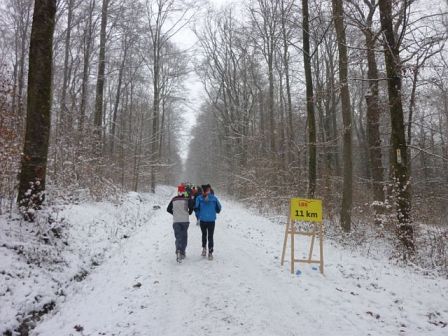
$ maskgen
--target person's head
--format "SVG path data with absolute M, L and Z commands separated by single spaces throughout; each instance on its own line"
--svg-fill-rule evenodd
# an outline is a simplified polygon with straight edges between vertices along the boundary
M 207 188 L 208 188 L 210 194 L 214 194 L 214 192 L 210 184 L 207 184 Z
M 202 194 L 204 195 L 208 195 L 209 191 L 208 185 L 203 185 L 201 186 L 202 190 Z
M 181 183 L 178 187 L 178 195 L 181 196 L 185 193 L 185 186 L 182 184 Z

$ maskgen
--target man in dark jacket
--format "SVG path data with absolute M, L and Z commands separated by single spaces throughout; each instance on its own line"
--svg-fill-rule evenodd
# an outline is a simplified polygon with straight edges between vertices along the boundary
M 206 256 L 207 237 L 208 239 L 208 255 L 209 261 L 213 259 L 214 244 L 214 240 L 213 238 L 215 226 L 216 214 L 221 212 L 221 205 L 217 197 L 211 191 L 211 186 L 209 185 L 202 186 L 203 193 L 196 198 L 194 210 L 196 215 L 200 221 L 200 225 L 202 233 L 202 248 L 203 246 L 202 256 Z
M 178 196 L 174 197 L 169 204 L 166 210 L 173 215 L 173 227 L 175 236 L 176 254 L 177 261 L 179 262 L 186 257 L 185 251 L 187 246 L 188 234 L 189 221 L 189 217 L 192 213 L 194 208 L 194 201 L 190 198 L 184 196 L 185 192 L 185 187 L 182 185 L 178 185 Z

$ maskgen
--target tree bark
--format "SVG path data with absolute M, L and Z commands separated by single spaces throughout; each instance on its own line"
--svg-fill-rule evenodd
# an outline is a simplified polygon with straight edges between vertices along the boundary
M 160 77 L 160 32 L 157 27 L 158 32 L 156 38 L 152 41 L 155 43 L 153 51 L 154 62 L 153 69 L 153 106 L 152 123 L 151 146 L 151 192 L 155 193 L 156 178 L 155 173 L 155 161 L 158 157 L 157 153 L 158 145 L 157 141 L 158 139 L 157 133 L 158 133 L 160 109 L 160 89 L 159 85 Z
M 68 117 L 67 113 L 66 100 L 67 90 L 69 79 L 69 64 L 70 50 L 71 36 L 73 13 L 73 6 L 74 0 L 68 0 L 68 9 L 67 26 L 65 44 L 64 62 L 63 75 L 63 79 L 61 97 L 61 103 L 60 107 L 61 121 L 63 127 L 71 127 L 71 122 L 68 122 Z
M 35 209 L 40 208 L 44 198 L 48 149 L 51 121 L 51 84 L 52 72 L 53 38 L 56 8 L 56 0 L 35 0 L 30 44 L 27 101 L 27 114 L 25 140 L 21 165 L 18 199 L 18 206 Z
M 112 156 L 114 151 L 115 141 L 116 125 L 117 121 L 118 109 L 120 102 L 122 82 L 123 80 L 123 76 L 125 64 L 127 58 L 128 46 L 126 39 L 126 37 L 124 37 L 123 45 L 124 49 L 123 50 L 123 54 L 121 64 L 119 70 L 117 88 L 114 106 L 112 122 L 111 133 L 111 140 L 110 155 Z
M 344 15 L 342 0 L 332 0 L 333 10 L 333 16 L 338 43 L 339 63 L 339 73 L 341 100 L 341 105 L 343 124 L 343 158 L 344 162 L 343 179 L 343 189 L 341 213 L 340 219 L 342 229 L 348 233 L 351 229 L 352 192 L 352 121 L 348 83 L 348 61 L 344 21 L 343 15 Z
M 18 100 L 18 111 L 20 118 L 20 127 L 19 131 L 23 131 L 24 114 L 23 91 L 25 88 L 24 81 L 25 83 L 25 68 L 26 54 L 28 38 L 28 31 L 30 23 L 31 7 L 31 2 L 30 0 L 27 7 L 25 3 L 20 4 L 20 15 L 24 16 L 20 20 L 19 24 L 20 36 L 19 38 L 21 42 L 20 50 L 20 54 L 18 82 L 18 92 L 17 96 Z
M 408 151 L 406 142 L 403 110 L 401 93 L 402 85 L 402 77 L 398 42 L 395 37 L 394 32 L 392 10 L 392 5 L 390 0 L 379 0 L 379 4 L 381 25 L 384 35 L 384 51 L 387 75 L 390 114 L 391 120 L 391 139 L 392 149 L 390 158 L 394 182 L 394 190 L 396 198 L 397 215 L 399 223 L 397 230 L 397 234 L 402 247 L 405 249 L 406 253 L 414 253 L 414 245 L 413 228 L 411 224 L 411 201 L 410 182 L 408 170 L 409 166 Z
M 106 36 L 106 32 L 108 13 L 108 8 L 109 0 L 103 0 L 102 9 L 100 37 L 100 44 L 99 57 L 98 72 L 96 88 L 95 111 L 94 119 L 94 123 L 95 143 L 97 154 L 101 153 L 101 132 L 103 117 L 103 99 L 105 76 L 105 52 Z
M 288 131 L 287 138 L 287 142 L 288 160 L 292 162 L 292 155 L 293 133 L 292 103 L 290 83 L 289 64 L 290 60 L 289 59 L 288 43 L 286 23 L 287 18 L 286 15 L 286 10 L 284 4 L 284 0 L 282 0 L 282 24 L 283 46 L 283 56 L 285 76 L 285 80 L 287 101 L 287 117 L 288 125 L 287 129 Z
M 379 101 L 378 72 L 375 54 L 375 40 L 373 32 L 369 29 L 365 32 L 367 55 L 368 69 L 369 91 L 365 98 L 367 107 L 367 133 L 369 152 L 369 158 L 372 176 L 374 197 L 375 201 L 384 202 L 383 181 L 384 183 L 381 146 L 380 127 L 380 114 Z
M 310 45 L 309 22 L 309 17 L 308 0 L 302 0 L 302 11 L 303 21 L 302 25 L 303 35 L 303 50 L 304 64 L 306 87 L 307 115 L 308 127 L 308 197 L 313 198 L 315 193 L 316 183 L 316 166 L 317 162 L 316 147 L 316 129 L 315 114 L 314 97 L 312 73 L 311 64 Z
M 91 0 L 89 6 L 89 16 L 86 29 L 85 29 L 83 38 L 84 42 L 83 68 L 83 74 L 81 88 L 80 116 L 78 128 L 79 132 L 79 136 L 82 137 L 84 128 L 85 118 L 85 113 L 87 101 L 87 90 L 89 73 L 90 61 L 90 57 L 92 41 L 93 27 L 93 13 L 95 6 L 95 0 Z

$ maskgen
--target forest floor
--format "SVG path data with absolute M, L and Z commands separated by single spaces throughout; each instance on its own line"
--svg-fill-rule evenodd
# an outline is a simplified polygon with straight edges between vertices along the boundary
M 29 257 L 35 249 L 17 243 L 17 231 L 1 232 L 0 247 L 0 332 L 16 327 L 19 311 L 37 309 L 51 300 L 56 306 L 37 323 L 31 335 L 186 335 L 267 335 L 446 335 L 448 331 L 448 280 L 432 275 L 423 275 L 410 269 L 391 264 L 387 259 L 372 259 L 341 247 L 334 242 L 325 241 L 325 275 L 321 275 L 315 266 L 296 264 L 297 273 L 291 275 L 288 261 L 280 267 L 280 257 L 285 227 L 255 214 L 239 203 L 222 199 L 223 209 L 216 223 L 214 260 L 210 261 L 200 256 L 201 250 L 200 228 L 191 219 L 187 257 L 180 265 L 175 260 L 172 219 L 165 209 L 174 189 L 160 188 L 158 195 L 132 194 L 119 205 L 104 203 L 74 205 L 63 209 L 59 215 L 65 217 L 68 234 L 64 246 L 59 246 L 60 268 L 40 267 Z M 307 251 L 308 242 L 298 238 L 296 245 L 299 257 Z M 25 246 L 19 254 L 17 246 Z M 0 224 L 7 225 L 3 216 Z

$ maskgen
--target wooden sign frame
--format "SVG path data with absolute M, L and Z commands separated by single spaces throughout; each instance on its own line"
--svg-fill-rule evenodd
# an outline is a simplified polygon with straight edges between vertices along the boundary
M 323 225 L 321 221 L 314 221 L 310 222 L 312 225 L 312 231 L 296 230 L 295 223 L 296 225 L 297 220 L 291 217 L 292 203 L 293 199 L 290 199 L 290 205 L 288 219 L 285 232 L 283 248 L 281 260 L 281 265 L 283 266 L 287 247 L 288 235 L 290 235 L 290 239 L 291 249 L 290 248 L 291 256 L 290 260 L 291 268 L 291 273 L 294 274 L 294 266 L 295 262 L 302 262 L 311 264 L 315 263 L 319 264 L 319 267 L 321 274 L 324 274 L 324 267 L 323 244 Z M 307 259 L 295 259 L 295 248 L 294 244 L 295 240 L 295 235 L 311 236 L 311 240 L 309 252 Z M 312 259 L 316 236 L 319 238 L 319 253 L 320 257 L 319 260 Z

